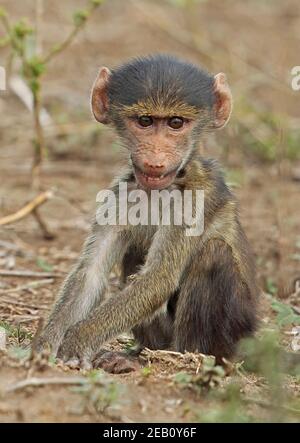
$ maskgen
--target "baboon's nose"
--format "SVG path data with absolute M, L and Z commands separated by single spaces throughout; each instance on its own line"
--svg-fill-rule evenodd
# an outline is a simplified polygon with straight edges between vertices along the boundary
M 161 162 L 158 162 L 145 160 L 143 163 L 143 168 L 145 173 L 152 175 L 158 176 L 162 175 L 165 171 L 166 167 L 164 166 L 166 165 Z

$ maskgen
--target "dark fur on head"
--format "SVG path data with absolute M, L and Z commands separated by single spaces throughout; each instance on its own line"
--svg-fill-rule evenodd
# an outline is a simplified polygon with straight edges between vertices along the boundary
M 114 70 L 113 71 L 109 82 L 108 93 L 109 102 L 114 104 L 115 110 L 123 110 L 128 115 L 140 112 L 153 115 L 165 112 L 166 109 L 169 114 L 175 115 L 178 109 L 178 115 L 188 114 L 195 115 L 206 110 L 210 112 L 215 102 L 215 97 L 213 93 L 214 77 L 205 71 L 190 63 L 180 60 L 173 56 L 159 54 L 134 59 Z

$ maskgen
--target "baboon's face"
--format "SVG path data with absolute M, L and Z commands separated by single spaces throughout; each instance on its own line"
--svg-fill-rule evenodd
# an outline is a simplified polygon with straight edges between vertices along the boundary
M 117 130 L 123 142 L 130 153 L 133 169 L 138 183 L 145 189 L 163 189 L 169 187 L 188 162 L 202 132 L 223 127 L 229 119 L 232 105 L 231 94 L 223 73 L 212 76 L 192 65 L 168 57 L 158 56 L 159 57 L 133 61 L 112 72 L 106 67 L 101 68 L 92 90 L 92 110 L 95 117 L 99 122 L 106 124 L 112 124 Z
M 127 146 L 130 152 L 135 175 L 138 182 L 143 188 L 150 189 L 163 189 L 170 186 L 183 166 L 193 146 L 193 141 L 192 132 L 197 122 L 179 116 L 167 117 L 157 117 L 149 115 L 144 115 L 135 117 L 125 118 L 125 126 Z

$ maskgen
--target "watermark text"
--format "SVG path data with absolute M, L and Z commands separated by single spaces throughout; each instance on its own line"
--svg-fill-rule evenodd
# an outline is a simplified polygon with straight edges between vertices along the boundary
M 128 192 L 127 182 L 120 182 L 116 191 L 110 190 L 102 190 L 97 195 L 96 201 L 100 204 L 97 210 L 96 216 L 96 220 L 99 225 L 114 225 L 125 226 L 129 225 L 134 226 L 140 225 L 145 226 L 157 226 L 161 225 L 168 226 L 183 226 L 187 236 L 197 236 L 202 234 L 204 230 L 204 190 L 186 190 L 182 191 L 175 189 L 170 191 L 165 189 L 161 190 L 152 190 L 148 193 L 141 189 L 136 189 Z

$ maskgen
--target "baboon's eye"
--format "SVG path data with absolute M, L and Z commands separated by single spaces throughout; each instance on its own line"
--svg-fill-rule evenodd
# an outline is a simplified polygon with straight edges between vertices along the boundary
M 148 127 L 152 125 L 153 124 L 153 120 L 151 116 L 142 116 L 138 118 L 138 122 L 140 125 L 140 126 L 144 127 Z
M 168 125 L 173 129 L 179 129 L 183 126 L 184 122 L 184 120 L 182 118 L 178 117 L 173 117 L 168 120 Z

